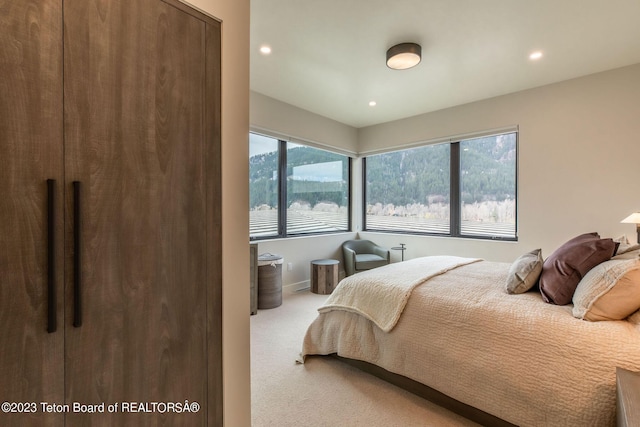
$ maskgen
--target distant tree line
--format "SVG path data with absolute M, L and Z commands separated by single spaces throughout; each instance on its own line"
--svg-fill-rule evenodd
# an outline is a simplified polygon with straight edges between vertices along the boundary
M 366 157 L 366 198 L 369 203 L 389 204 L 399 206 L 413 204 L 450 203 L 450 144 L 438 144 Z M 461 158 L 461 198 L 463 203 L 468 204 L 489 201 L 500 201 L 515 198 L 515 135 L 510 138 L 502 137 L 489 137 L 460 142 Z
M 348 206 L 348 181 L 344 178 L 340 181 L 325 182 L 318 180 L 301 180 L 292 178 L 294 167 L 340 161 L 342 165 L 342 177 L 348 177 L 348 162 L 345 156 L 309 147 L 302 146 L 287 150 L 287 193 L 289 203 L 299 203 L 308 204 L 312 207 L 320 203 L 333 203 L 339 206 Z M 264 207 L 276 207 L 278 203 L 278 151 L 251 156 L 249 160 L 250 188 L 250 207 L 254 209 Z
M 368 203 L 400 206 L 415 204 L 450 203 L 450 144 L 438 144 L 366 157 L 366 199 Z M 460 142 L 461 162 L 461 201 L 466 204 L 515 199 L 515 159 L 516 153 L 515 133 Z M 336 161 L 343 161 L 343 178 L 348 175 L 348 163 L 342 155 L 303 146 L 287 150 L 287 170 L 288 202 L 308 202 L 312 207 L 321 202 L 332 203 L 346 207 L 348 194 L 348 183 L 345 178 L 340 182 L 303 181 L 291 179 L 294 167 L 305 165 Z M 255 155 L 250 158 L 250 207 L 277 207 L 278 169 L 278 152 Z

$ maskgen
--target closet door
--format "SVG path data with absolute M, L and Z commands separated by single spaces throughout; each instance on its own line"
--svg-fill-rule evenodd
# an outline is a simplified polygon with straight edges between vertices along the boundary
M 5 0 L 0 2 L 0 401 L 3 405 L 0 414 L 0 426 L 62 426 L 64 414 L 43 413 L 41 402 L 63 403 L 63 298 L 63 222 L 62 71 L 62 9 L 60 0 Z M 47 179 L 57 180 L 51 193 L 55 209 L 49 212 Z M 50 231 L 54 234 L 51 247 L 52 265 L 48 261 Z M 7 407 L 3 402 L 14 403 Z
M 210 234 L 207 208 L 209 164 L 207 129 L 206 23 L 173 6 L 157 0 L 65 0 L 65 139 L 67 224 L 67 244 L 75 250 L 66 257 L 67 272 L 78 270 L 80 274 L 67 274 L 66 295 L 68 304 L 75 308 L 66 311 L 68 326 L 66 334 L 66 401 L 95 405 L 105 404 L 104 413 L 67 413 L 67 425 L 203 426 L 207 421 L 208 356 L 207 351 L 207 288 L 217 285 L 208 281 Z M 183 404 L 188 400 L 192 413 L 170 409 L 169 404 Z M 74 193 L 73 182 L 79 182 L 79 193 Z M 109 413 L 108 406 L 118 404 L 116 411 Z

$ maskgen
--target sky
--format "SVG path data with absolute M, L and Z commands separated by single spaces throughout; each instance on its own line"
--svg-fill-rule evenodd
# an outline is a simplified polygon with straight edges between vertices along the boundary
M 256 155 L 268 153 L 277 151 L 278 147 L 278 142 L 276 139 L 252 133 L 250 133 L 249 138 L 250 143 L 249 146 L 249 157 L 252 157 Z

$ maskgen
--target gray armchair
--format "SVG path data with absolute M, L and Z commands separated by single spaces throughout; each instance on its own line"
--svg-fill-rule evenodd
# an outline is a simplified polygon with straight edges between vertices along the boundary
M 349 240 L 342 244 L 344 260 L 345 270 L 347 277 L 358 272 L 386 265 L 390 263 L 390 250 L 379 246 L 368 240 Z

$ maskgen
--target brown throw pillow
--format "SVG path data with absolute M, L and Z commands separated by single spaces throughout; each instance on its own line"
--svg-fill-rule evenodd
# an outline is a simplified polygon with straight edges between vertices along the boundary
M 544 262 L 539 282 L 540 291 L 545 302 L 560 305 L 565 305 L 571 303 L 574 292 L 578 284 L 584 275 L 595 266 L 610 259 L 614 253 L 616 245 L 612 239 L 601 239 L 597 232 L 580 235 L 570 240 L 561 246 L 550 256 Z

